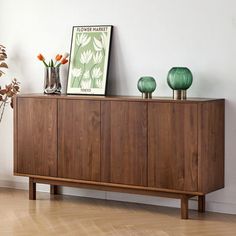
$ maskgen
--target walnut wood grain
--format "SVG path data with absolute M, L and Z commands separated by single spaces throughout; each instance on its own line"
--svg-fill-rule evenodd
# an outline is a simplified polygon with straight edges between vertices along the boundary
M 52 185 L 51 192 L 55 194 L 59 185 L 65 186 L 89 188 L 107 191 L 115 191 L 177 198 L 181 198 L 181 215 L 183 219 L 188 219 L 188 199 L 193 196 L 199 196 L 198 210 L 203 213 L 205 209 L 205 194 L 224 187 L 224 99 L 195 99 L 183 101 L 177 101 L 165 99 L 142 99 L 130 97 L 69 96 L 23 95 L 15 98 L 14 103 L 15 107 L 14 114 L 14 175 L 29 176 L 29 199 L 36 199 L 36 183 L 44 183 Z
M 50 194 L 54 195 L 59 194 L 59 189 L 57 188 L 60 188 L 56 185 L 50 185 Z
M 102 134 L 102 158 L 101 167 L 102 181 L 107 182 L 125 184 L 147 186 L 147 104 L 140 102 L 131 102 L 107 101 L 101 103 L 102 127 L 101 126 Z
M 13 162 L 14 167 L 13 165 L 14 172 L 18 172 L 18 166 L 17 162 L 18 156 L 18 117 L 17 119 L 18 115 L 18 107 L 17 100 L 18 100 L 16 96 L 14 96 L 13 99 L 13 106 L 14 110 L 13 108 L 14 120 L 14 128 L 13 132 L 14 138 L 14 147 L 13 145 L 14 153 L 14 157 L 13 161 L 14 163 Z
M 34 174 L 48 176 L 57 176 L 57 100 L 55 99 L 22 98 L 18 98 L 17 103 L 17 113 L 15 117 L 17 124 L 15 124 L 15 129 L 17 134 L 17 138 L 15 142 L 17 149 L 16 153 L 17 157 L 17 168 L 18 172 L 28 174 Z
M 189 196 L 187 195 L 182 195 L 181 198 L 181 219 L 188 219 L 188 204 Z
M 156 192 L 146 190 L 138 189 L 131 189 L 129 188 L 124 192 L 142 194 L 156 196 L 172 198 L 179 198 L 181 201 L 180 212 L 181 210 L 181 218 L 184 219 L 188 219 L 188 202 L 189 198 L 193 197 L 195 195 L 191 195 L 174 193 L 168 192 L 170 193 L 160 192 L 156 191 Z M 105 191 L 117 191 L 122 192 L 125 190 L 122 188 L 118 188 L 120 187 L 114 188 L 109 188 L 105 186 L 92 186 L 80 183 L 72 182 L 67 182 L 62 180 L 50 179 L 34 178 L 30 178 L 30 183 L 36 184 L 37 183 L 50 184 L 50 186 L 54 186 L 55 187 L 61 185 L 69 186 L 73 187 L 88 188 L 88 187 Z M 32 195 L 36 200 L 36 192 L 33 190 L 36 190 L 36 185 L 31 185 L 30 186 L 30 195 L 32 200 Z
M 199 191 L 206 193 L 219 189 L 224 187 L 224 135 L 225 131 L 224 122 L 225 117 L 224 110 L 224 101 L 221 100 L 219 101 L 203 103 L 198 105 L 198 132 L 199 164 L 199 171 L 198 175 L 199 181 Z
M 197 104 L 170 104 L 153 103 L 148 105 L 148 145 L 149 149 L 148 170 L 148 185 L 152 187 L 166 188 L 180 190 L 193 191 L 197 191 L 198 186 L 197 177 L 198 172 L 197 153 Z
M 137 194 L 155 196 L 166 197 L 170 198 L 181 199 L 183 195 L 186 196 L 186 195 L 190 198 L 196 196 L 194 193 L 180 193 L 175 191 L 171 191 L 167 190 L 166 192 L 162 190 L 147 188 L 139 186 L 132 186 L 116 184 L 112 184 L 104 183 L 104 185 L 103 185 L 98 182 L 89 182 L 78 180 L 68 181 L 67 179 L 53 178 L 43 178 L 40 176 L 36 177 L 33 177 L 35 183 L 36 182 L 37 183 L 48 184 L 56 186 L 66 186 L 73 187 L 86 188 L 98 190 L 103 191 L 122 192 L 124 193 Z
M 58 122 L 59 126 L 58 133 L 58 176 L 60 177 L 87 180 L 100 181 L 100 122 L 100 101 L 74 100 L 60 100 L 58 110 Z
M 205 211 L 205 195 L 201 196 L 198 196 L 198 212 L 204 213 Z
M 157 97 L 155 96 L 151 98 L 153 99 L 144 99 L 143 100 L 141 96 L 122 96 L 118 95 L 114 96 L 104 96 L 84 95 L 79 95 L 81 96 L 75 95 L 70 95 L 62 94 L 58 95 L 52 94 L 54 95 L 46 94 L 18 94 L 17 97 L 32 98 L 38 98 L 42 99 L 49 98 L 55 98 L 59 100 L 61 99 L 74 100 L 79 100 L 108 101 L 125 101 L 142 102 L 146 103 L 146 102 L 150 103 L 154 102 L 175 103 L 182 104 L 199 102 L 203 102 L 214 101 L 222 100 L 224 99 L 208 98 L 188 97 L 187 99 L 183 100 L 175 100 L 169 97 Z
M 107 189 L 123 189 L 124 192 L 126 192 L 130 189 L 136 191 L 136 190 L 146 192 L 153 192 L 153 193 L 157 192 L 170 193 L 174 195 L 175 194 L 179 195 L 180 194 L 184 194 L 196 196 L 200 196 L 204 194 L 200 192 L 198 192 L 175 190 L 171 189 L 157 188 L 142 186 L 131 185 L 123 184 L 110 183 L 106 182 L 102 182 L 86 180 L 81 180 L 66 178 L 52 177 L 44 176 L 30 175 L 26 175 L 29 177 L 36 179 L 40 179 L 46 183 L 47 180 L 54 181 L 60 183 L 58 182 L 62 183 L 56 185 L 62 185 L 71 186 L 68 184 L 72 183 L 83 186 L 82 185 L 93 188 L 94 185 L 97 189 L 98 189 L 102 190 L 104 186 Z M 25 174 L 15 173 L 14 174 L 14 175 L 21 176 L 26 176 Z
M 29 180 L 29 200 L 36 200 L 36 183 L 33 178 L 30 177 Z

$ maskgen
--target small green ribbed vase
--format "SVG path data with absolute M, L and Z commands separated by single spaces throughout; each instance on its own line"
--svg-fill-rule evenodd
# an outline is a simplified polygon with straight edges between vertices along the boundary
M 156 82 L 154 78 L 150 76 L 144 76 L 140 78 L 137 84 L 138 89 L 142 94 L 142 98 L 152 98 L 152 92 L 154 92 L 156 88 Z
M 186 99 L 186 90 L 192 85 L 193 77 L 191 72 L 188 68 L 184 67 L 173 67 L 169 72 L 167 78 L 167 82 L 171 89 L 172 87 L 173 91 L 173 98 L 176 99 Z

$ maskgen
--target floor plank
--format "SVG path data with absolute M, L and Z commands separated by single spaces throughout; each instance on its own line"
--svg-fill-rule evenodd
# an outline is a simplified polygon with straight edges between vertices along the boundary
M 37 193 L 37 201 L 28 200 L 28 191 L 0 188 L 0 235 L 32 236 L 36 235 L 52 235 L 107 236 L 182 236 L 190 235 L 191 236 L 236 236 L 236 215 L 231 215 L 207 212 L 203 214 L 196 211 L 190 211 L 190 216 L 191 220 L 181 220 L 179 217 L 179 209 L 172 208 L 120 202 L 93 199 L 70 196 L 54 195 L 47 193 Z

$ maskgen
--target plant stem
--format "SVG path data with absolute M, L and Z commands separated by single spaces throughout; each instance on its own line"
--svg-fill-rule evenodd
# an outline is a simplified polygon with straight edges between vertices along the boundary
M 4 102 L 3 100 L 0 105 L 0 110 L 2 106 L 3 106 Z
M 42 61 L 47 68 L 48 66 L 44 60 Z
M 0 107 L 0 109 L 3 105 L 2 111 L 0 115 L 0 123 L 2 120 L 3 116 L 6 105 L 7 101 L 6 103 L 6 99 L 5 101 L 2 101 L 2 103 Z

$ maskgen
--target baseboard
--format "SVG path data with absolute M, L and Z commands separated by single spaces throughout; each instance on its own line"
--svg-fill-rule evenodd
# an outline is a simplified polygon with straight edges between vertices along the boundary
M 108 192 L 95 190 L 63 187 L 61 192 L 66 195 L 71 195 L 76 196 L 93 198 L 100 199 L 120 201 L 127 202 L 140 203 L 144 204 L 155 205 L 171 207 L 180 208 L 180 201 L 177 199 L 172 199 L 141 195 L 121 193 L 115 192 Z M 206 210 L 212 212 L 224 213 L 231 214 L 236 214 L 236 204 L 224 202 L 220 202 L 206 201 Z M 28 182 L 20 182 L 4 180 L 0 180 L 0 187 L 11 188 L 15 189 L 28 190 Z M 37 191 L 44 192 L 49 192 L 49 186 L 42 184 L 37 184 Z M 189 208 L 197 210 L 197 199 L 195 198 L 189 201 Z

